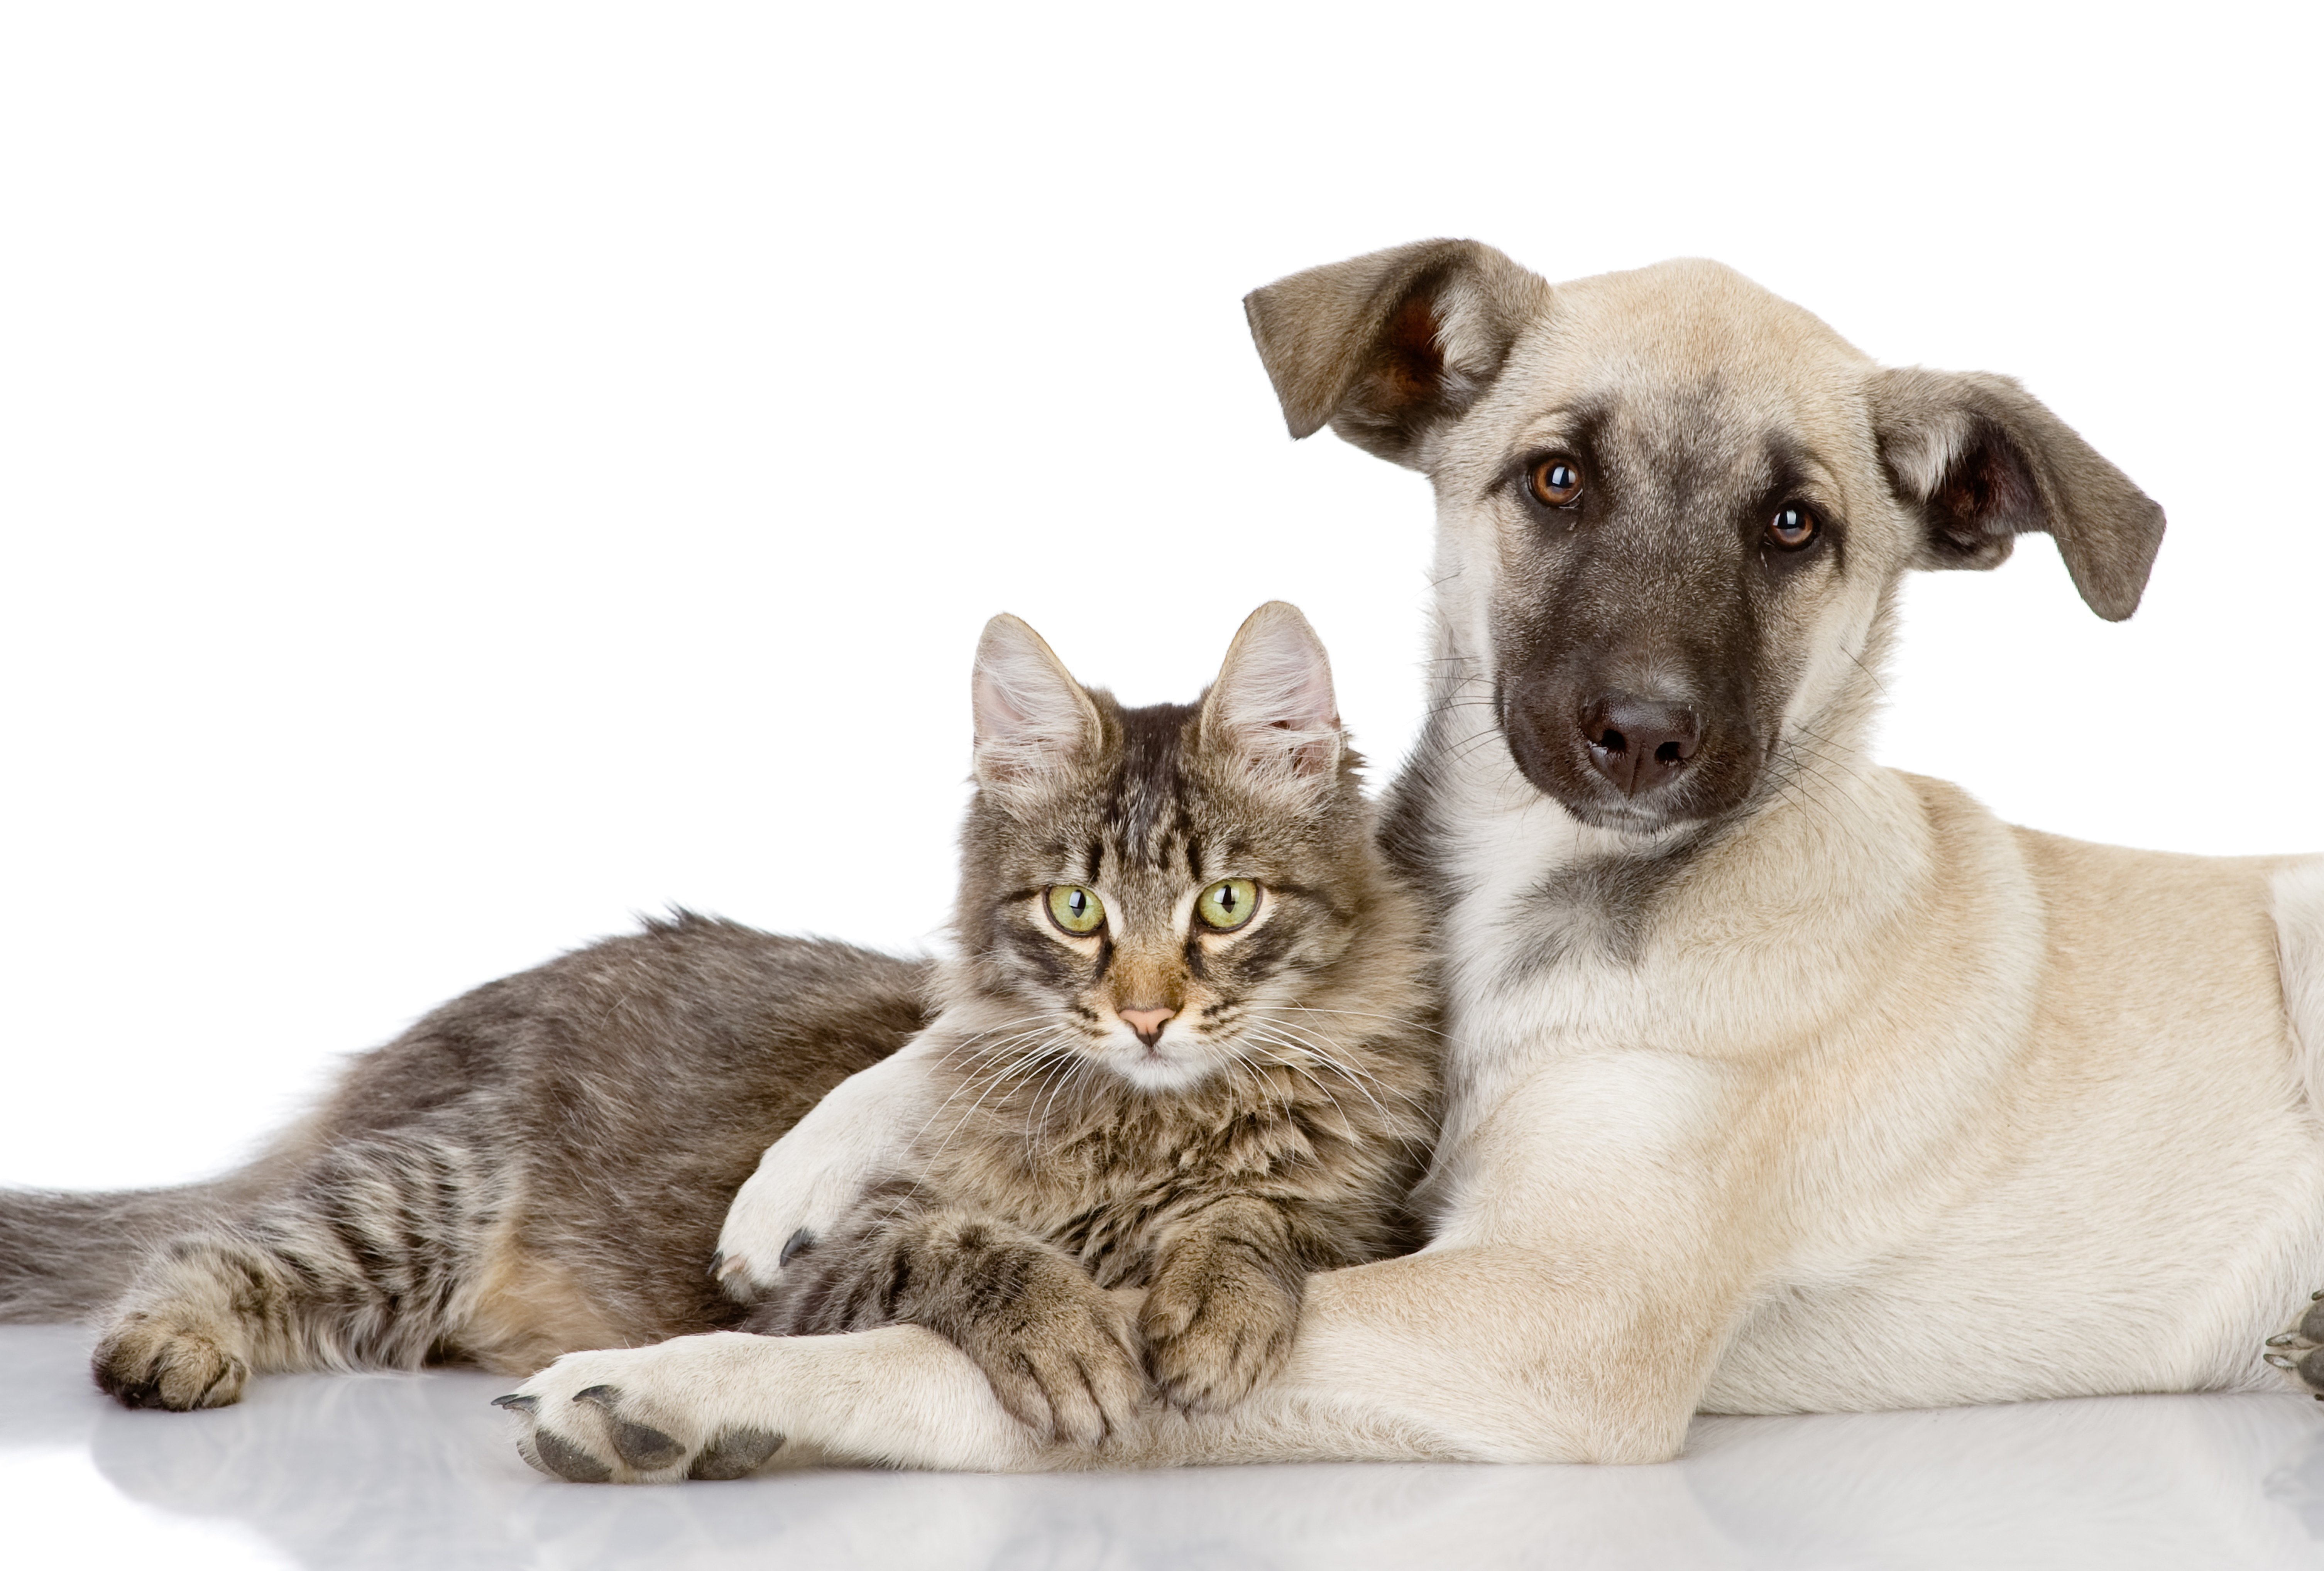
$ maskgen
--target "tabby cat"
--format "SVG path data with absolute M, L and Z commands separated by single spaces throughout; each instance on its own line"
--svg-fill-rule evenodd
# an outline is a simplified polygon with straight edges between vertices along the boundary
M 928 1116 L 901 1169 L 866 1197 L 848 1223 L 786 1265 L 748 1329 L 833 1333 L 908 1320 L 939 1331 L 975 1358 L 1009 1410 L 1053 1438 L 1099 1441 L 1148 1391 L 1190 1410 L 1228 1406 L 1271 1372 L 1288 1349 L 1307 1272 L 1377 1258 L 1416 1243 L 1405 1203 L 1434 1134 L 1434 1060 L 1416 911 L 1384 867 L 1335 711 L 1325 652 L 1296 610 L 1277 602 L 1252 614 L 1200 704 L 1128 708 L 1078 684 L 1029 626 L 1004 615 L 987 627 L 974 670 L 977 792 L 964 833 L 957 959 L 938 972 L 942 1010 L 918 1044 Z
M 1202 705 L 1128 710 L 1076 686 L 1028 628 L 1005 618 L 988 629 L 976 672 L 979 790 L 967 829 L 956 958 L 943 968 L 682 914 L 475 990 L 353 1063 L 327 1103 L 247 1167 L 204 1185 L 104 1195 L 0 1191 L 0 1320 L 102 1316 L 94 1378 L 126 1406 L 189 1410 L 235 1401 L 253 1373 L 468 1363 L 524 1375 L 566 1353 L 750 1325 L 783 1330 L 920 1318 L 977 1355 L 1016 1410 L 1058 1431 L 1086 1435 L 1140 1393 L 1134 1354 L 1151 1346 L 1162 1390 L 1185 1404 L 1231 1401 L 1280 1355 L 1305 1270 L 1386 1253 L 1411 1241 L 1400 1204 L 1432 1133 L 1428 997 L 1413 908 L 1377 859 L 1319 646 L 1296 611 L 1273 605 L 1254 615 Z M 942 1102 L 914 1170 L 866 1201 L 855 1226 L 813 1246 L 756 1306 L 723 1294 L 708 1272 L 725 1208 L 764 1149 L 835 1086 L 923 1032 L 930 1091 Z M 1135 1323 L 1098 1285 L 1148 1287 Z M 1084 1367 L 1096 1385 L 1068 1398 L 1062 1372 Z

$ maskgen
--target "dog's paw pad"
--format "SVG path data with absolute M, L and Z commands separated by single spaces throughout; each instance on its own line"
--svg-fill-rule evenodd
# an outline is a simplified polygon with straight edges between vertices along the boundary
M 641 1351 L 569 1355 L 513 1393 L 493 1399 L 493 1404 L 519 1419 L 518 1450 L 528 1465 L 555 1478 L 586 1484 L 724 1480 L 743 1477 L 764 1465 L 784 1443 L 782 1435 L 752 1427 L 705 1429 L 687 1420 L 685 1406 L 639 1395 L 638 1383 L 650 1384 L 651 1359 Z M 632 1378 L 608 1380 L 617 1373 Z
M 608 1436 L 614 1451 L 625 1464 L 641 1472 L 657 1472 L 673 1465 L 686 1456 L 687 1447 L 672 1436 L 658 1429 L 624 1416 L 619 1411 L 620 1392 L 611 1384 L 597 1384 L 576 1392 L 573 1400 L 596 1407 L 604 1414 Z
M 536 1469 L 555 1477 L 579 1484 L 600 1484 L 611 1481 L 613 1472 L 608 1464 L 549 1429 L 536 1427 L 518 1441 L 519 1454 Z
M 726 1432 L 714 1438 L 695 1459 L 688 1470 L 687 1478 L 699 1481 L 724 1481 L 742 1478 L 764 1464 L 782 1446 L 784 1437 L 754 1428 Z

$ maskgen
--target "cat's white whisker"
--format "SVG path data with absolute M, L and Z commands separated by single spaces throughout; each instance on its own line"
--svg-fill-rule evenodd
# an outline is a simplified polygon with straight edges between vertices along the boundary
M 1051 1026 L 1044 1032 L 1024 1034 L 1025 1038 L 1039 1037 L 1043 1039 L 999 1069 L 977 1071 L 982 1076 L 981 1082 L 973 1074 L 945 1099 L 945 1106 L 950 1105 L 974 1085 L 981 1083 L 982 1088 L 971 1107 L 956 1120 L 936 1148 L 935 1156 L 940 1158 L 961 1131 L 991 1098 L 994 1091 L 1010 1081 L 1019 1066 L 1037 1060 L 1040 1054 L 1048 1051 L 1057 1028 Z
M 1304 1015 L 1320 1015 L 1351 1017 L 1385 1022 L 1397 1032 L 1417 1032 L 1450 1042 L 1451 1038 L 1448 1033 L 1422 1024 L 1406 1016 L 1384 1013 L 1310 1006 L 1304 1004 L 1286 1004 L 1275 1006 L 1296 1010 Z
M 1332 1049 L 1343 1052 L 1351 1051 L 1333 1038 L 1325 1037 L 1322 1043 L 1313 1039 L 1321 1033 L 1311 1027 L 1304 1030 L 1280 1020 L 1268 1020 L 1264 1028 L 1277 1033 L 1277 1043 L 1311 1053 L 1361 1091 L 1385 1116 L 1388 1111 L 1370 1089 L 1375 1085 L 1384 1093 L 1419 1104 L 1406 1094 L 1397 1091 L 1337 1055 Z

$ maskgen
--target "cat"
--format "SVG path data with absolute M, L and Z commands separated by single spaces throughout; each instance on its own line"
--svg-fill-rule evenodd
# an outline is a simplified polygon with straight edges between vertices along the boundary
M 973 683 L 978 789 L 964 831 L 957 958 L 937 973 L 941 1011 L 916 1046 L 927 1116 L 906 1160 L 836 1231 L 788 1262 L 746 1330 L 832 1334 L 908 1320 L 938 1331 L 972 1355 L 1011 1414 L 1051 1439 L 1101 1443 L 1149 1392 L 1188 1411 L 1227 1408 L 1273 1371 L 1289 1348 L 1306 1273 L 1397 1254 L 1418 1242 L 1406 1203 L 1435 1132 L 1434 1032 L 1417 911 L 1382 859 L 1334 704 L 1325 651 L 1295 608 L 1275 602 L 1250 616 L 1200 703 L 1130 708 L 1078 684 L 1031 628 L 1010 616 L 993 620 L 980 644 Z
M 912 1042 L 936 1017 L 1034 961 L 1024 926 L 982 915 L 999 891 L 974 882 L 987 860 L 970 857 L 959 958 L 945 969 L 827 941 L 783 937 L 683 912 L 484 987 L 434 1011 L 389 1044 L 356 1057 L 322 1106 L 238 1171 L 190 1187 L 103 1194 L 0 1190 L 0 1321 L 99 1318 L 93 1378 L 124 1405 L 182 1410 L 235 1402 L 254 1373 L 466 1364 L 525 1376 L 565 1353 L 840 1312 L 847 1300 L 740 1303 L 706 1272 L 728 1204 L 765 1149 L 831 1089 Z M 1349 1212 L 1338 1248 L 1385 1252 L 1412 1241 L 1392 1201 L 1418 1158 L 1432 1004 L 1410 904 L 1370 859 L 1365 808 L 1334 722 L 1328 736 L 1277 728 L 1286 746 L 1272 774 L 1253 760 L 1252 800 L 1329 799 L 1316 822 L 1331 828 L 1370 905 L 1301 911 L 1299 892 L 1280 888 L 1265 924 L 1253 914 L 1246 953 L 1277 951 L 1285 979 L 1296 982 L 1339 942 L 1375 957 L 1383 1021 L 1305 1030 L 1319 1055 L 1379 1023 L 1413 1032 L 1404 1089 L 1416 1115 L 1350 1171 L 1381 1175 L 1379 1206 Z M 1321 687 L 1301 689 L 1313 719 L 1327 714 L 1330 691 L 1319 646 L 1289 608 L 1269 608 L 1253 621 L 1299 635 L 1239 643 L 1250 654 L 1309 648 Z M 1157 715 L 1084 694 L 1082 702 L 1151 757 Z M 1021 731 L 1027 755 L 980 751 L 1004 795 L 1042 767 L 1038 734 Z M 1163 776 L 1131 773 L 1112 812 L 1155 831 L 1145 792 Z M 817 1274 L 835 1282 L 848 1251 L 836 1236 L 818 1247 Z M 1011 692 L 1009 671 L 980 674 L 980 707 Z M 1087 1072 L 1059 1106 L 1097 1107 Z M 1222 1084 L 1259 1071 L 1222 1060 L 1213 1078 Z M 1240 854 L 1231 823 L 1204 857 Z M 1354 1078 L 1320 1109 L 1343 1120 Z M 1047 956 L 1065 977 L 1069 948 Z M 930 1170 L 951 1171 L 939 1143 Z
M 414 1368 L 449 1362 L 524 1376 L 571 1350 L 637 1346 L 734 1326 L 744 1313 L 706 1274 L 726 1206 L 765 1148 L 835 1085 L 905 1044 L 926 1022 L 928 965 L 834 942 L 787 938 L 683 912 L 479 988 L 430 1013 L 392 1043 L 355 1058 L 321 1107 L 244 1168 L 210 1183 L 102 1195 L 0 1190 L 0 1321 L 39 1322 L 98 1316 L 95 1382 L 126 1406 L 184 1410 L 235 1402 L 254 1372 Z

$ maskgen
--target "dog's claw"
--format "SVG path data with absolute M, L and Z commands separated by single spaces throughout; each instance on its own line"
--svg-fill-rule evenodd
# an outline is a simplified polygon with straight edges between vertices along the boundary
M 493 1406 L 530 1416 L 537 1410 L 539 1401 L 537 1396 L 520 1393 L 509 1393 L 493 1398 L 491 1402 Z
M 2283 1369 L 2292 1370 L 2297 1368 L 2297 1360 L 2280 1353 L 2271 1353 L 2264 1355 L 2265 1362 L 2273 1366 Z
M 779 1255 L 778 1263 L 779 1268 L 788 1264 L 797 1254 L 813 1245 L 815 1238 L 813 1231 L 809 1228 L 803 1226 L 794 1232 L 785 1243 Z
M 2270 1347 L 2283 1347 L 2295 1345 L 2300 1339 L 2296 1333 L 2286 1332 L 2267 1338 L 2265 1345 Z

